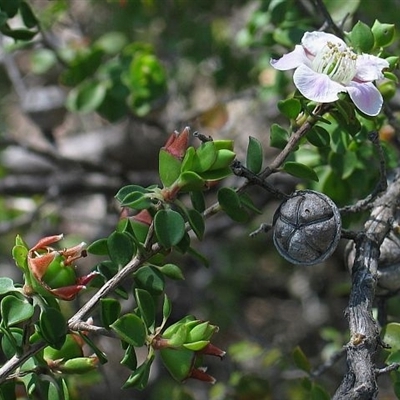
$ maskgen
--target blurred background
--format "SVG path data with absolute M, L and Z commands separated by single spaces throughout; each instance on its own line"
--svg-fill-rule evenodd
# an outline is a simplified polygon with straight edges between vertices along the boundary
M 28 0 L 41 26 L 29 28 L 29 15 L 22 20 L 33 36 L 27 41 L 2 36 L 0 44 L 0 260 L 3 276 L 20 277 L 9 253 L 16 234 L 21 234 L 31 246 L 42 236 L 64 232 L 67 242 L 84 241 L 88 243 L 110 234 L 118 220 L 120 211 L 114 197 L 119 188 L 130 183 L 146 186 L 157 181 L 157 153 L 171 132 L 188 126 L 194 131 L 217 138 L 234 138 L 238 159 L 244 161 L 249 135 L 258 138 L 265 149 L 265 166 L 277 151 L 269 145 L 270 126 L 274 123 L 288 124 L 277 109 L 277 101 L 290 95 L 293 91 L 289 74 L 278 73 L 269 66 L 270 58 L 282 55 L 299 42 L 304 32 L 324 28 L 324 17 L 316 2 L 309 0 Z M 120 389 L 130 372 L 119 365 L 122 352 L 111 339 L 99 338 L 99 345 L 110 357 L 109 363 L 101 367 L 98 375 L 72 380 L 76 399 L 223 400 L 309 399 L 310 392 L 292 358 L 298 345 L 316 370 L 348 341 L 345 313 L 351 281 L 343 261 L 343 242 L 333 257 L 320 265 L 300 268 L 287 264 L 274 249 L 270 235 L 248 236 L 263 222 L 270 222 L 279 202 L 266 192 L 255 189 L 251 195 L 264 214 L 252 217 L 247 224 L 237 224 L 221 213 L 208 221 L 205 240 L 194 246 L 210 260 L 208 268 L 189 256 L 174 259 L 184 268 L 185 281 L 167 283 L 167 293 L 174 305 L 173 320 L 190 313 L 221 327 L 215 343 L 228 352 L 223 361 L 207 360 L 210 374 L 218 379 L 213 388 L 190 380 L 182 385 L 174 383 L 162 366 L 153 368 L 149 386 L 143 392 Z M 336 22 L 350 29 L 359 19 L 371 26 L 375 19 L 388 23 L 400 21 L 400 0 L 363 1 L 325 0 L 325 4 Z M 355 170 L 347 182 L 325 178 L 318 184 L 340 204 L 348 204 L 371 189 L 376 175 L 367 176 L 361 185 L 352 185 L 360 177 Z M 343 358 L 316 380 L 331 395 L 341 379 L 345 366 Z M 301 182 L 285 175 L 276 174 L 269 182 L 288 194 Z M 387 127 L 379 134 L 393 149 L 392 156 L 397 158 L 397 139 L 393 130 Z M 382 377 L 381 399 L 396 398 Z M 390 103 L 395 121 L 400 103 L 396 93 Z M 99 261 L 89 256 L 81 266 L 90 270 Z M 388 303 L 393 316 L 398 317 L 398 298 Z M 11 22 L 13 30 L 21 27 L 21 17 L 17 15 Z M 215 201 L 215 190 L 206 193 L 208 205 Z M 72 313 L 80 304 L 72 303 L 66 312 Z M 231 177 L 230 184 L 238 185 L 239 181 Z

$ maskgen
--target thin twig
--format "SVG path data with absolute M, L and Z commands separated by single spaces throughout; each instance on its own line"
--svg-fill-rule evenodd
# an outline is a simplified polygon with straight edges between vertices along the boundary
M 343 38 L 343 31 L 336 25 L 322 0 L 313 0 L 313 2 L 317 10 L 317 12 L 319 11 L 323 16 L 328 25 L 335 35 L 341 38 Z

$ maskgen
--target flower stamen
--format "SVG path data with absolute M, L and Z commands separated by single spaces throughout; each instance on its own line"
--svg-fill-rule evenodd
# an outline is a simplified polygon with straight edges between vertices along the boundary
M 343 49 L 337 44 L 331 42 L 327 42 L 320 52 L 316 55 L 312 63 L 313 68 L 316 72 L 328 75 L 332 80 L 345 85 L 349 83 L 354 77 L 357 71 L 357 67 L 356 63 L 357 59 L 357 54 L 352 51 L 352 49 L 347 47 Z

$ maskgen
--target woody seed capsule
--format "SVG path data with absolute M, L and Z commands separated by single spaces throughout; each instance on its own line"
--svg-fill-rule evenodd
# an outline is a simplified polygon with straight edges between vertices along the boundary
M 274 228 L 273 235 L 273 241 L 278 251 L 285 259 L 294 264 L 301 265 L 312 265 L 321 262 L 330 256 L 336 248 L 340 239 L 341 231 L 341 220 L 339 210 L 332 200 L 324 194 L 309 190 L 297 191 L 289 198 L 283 202 L 275 213 L 273 221 Z

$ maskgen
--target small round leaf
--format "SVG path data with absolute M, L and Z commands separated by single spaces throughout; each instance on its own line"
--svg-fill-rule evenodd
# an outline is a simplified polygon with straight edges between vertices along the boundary
M 12 295 L 8 295 L 2 299 L 0 306 L 1 311 L 2 321 L 6 326 L 11 326 L 27 320 L 33 315 L 34 311 L 34 307 L 28 301 L 24 300 Z
M 110 257 L 111 261 L 121 267 L 126 265 L 132 258 L 134 253 L 135 247 L 132 240 L 129 235 L 121 232 L 113 232 L 108 238 L 107 242 L 108 250 Z
M 179 243 L 183 237 L 185 233 L 185 222 L 182 216 L 178 212 L 171 210 L 161 210 L 156 213 L 154 220 L 154 224 L 155 232 L 159 241 L 162 246 L 166 248 L 170 248 L 175 245 Z

